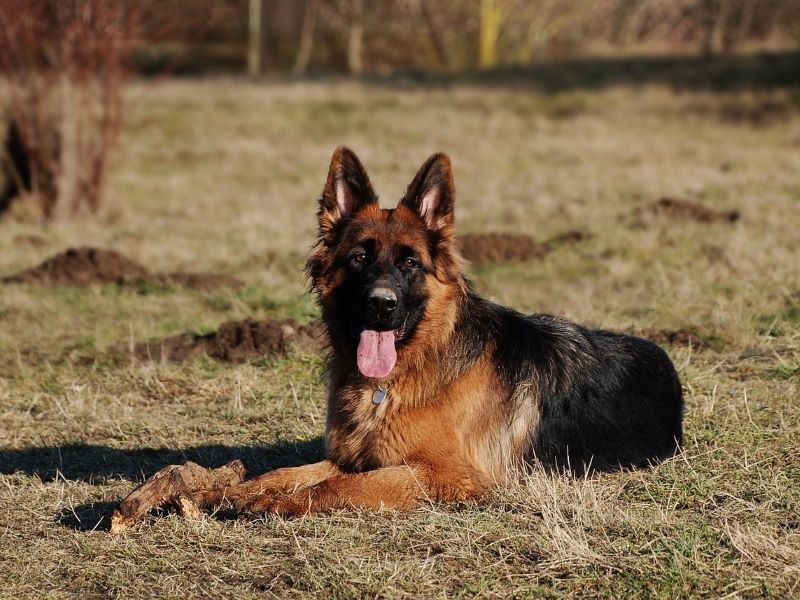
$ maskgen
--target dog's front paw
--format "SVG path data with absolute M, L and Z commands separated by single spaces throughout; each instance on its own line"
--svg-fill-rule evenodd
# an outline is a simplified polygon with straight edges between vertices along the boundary
M 313 495 L 311 490 L 300 490 L 300 491 L 274 499 L 269 505 L 266 511 L 270 514 L 286 518 L 291 518 L 303 516 L 313 512 Z
M 239 499 L 234 503 L 235 509 L 240 516 L 247 517 L 256 518 L 269 512 L 270 507 L 282 496 L 286 495 L 285 493 L 276 491 L 265 491 L 260 493 Z
M 236 509 L 240 516 L 247 518 L 256 518 L 266 515 L 274 515 L 288 518 L 301 516 L 309 513 L 312 505 L 310 490 L 301 490 L 293 493 L 277 492 L 262 493 L 242 500 L 236 503 Z

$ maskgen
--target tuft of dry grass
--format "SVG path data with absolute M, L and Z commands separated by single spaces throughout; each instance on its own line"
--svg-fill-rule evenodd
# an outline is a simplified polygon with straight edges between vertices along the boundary
M 407 89 L 342 82 L 257 85 L 234 80 L 138 82 L 129 94 L 130 113 L 111 183 L 115 201 L 95 220 L 54 223 L 43 232 L 21 219 L 2 222 L 0 276 L 16 273 L 69 246 L 89 244 L 119 251 L 154 272 L 209 271 L 228 273 L 247 282 L 243 289 L 186 289 L 168 286 L 51 288 L 23 284 L 3 285 L 0 299 L 0 585 L 8 596 L 305 597 L 309 596 L 790 597 L 800 593 L 800 403 L 800 274 L 797 269 L 800 151 L 800 113 L 790 92 L 710 94 L 649 87 L 549 94 L 513 89 L 460 86 Z M 470 266 L 470 274 L 481 293 L 522 310 L 557 313 L 593 326 L 663 335 L 684 383 L 687 407 L 685 452 L 673 461 L 645 470 L 574 479 L 535 471 L 479 504 L 427 507 L 407 514 L 346 512 L 297 520 L 235 521 L 221 513 L 199 522 L 156 517 L 119 538 L 105 532 L 111 503 L 165 464 L 191 459 L 210 466 L 241 457 L 252 472 L 317 458 L 325 419 L 320 357 L 301 352 L 235 365 L 202 358 L 183 364 L 113 360 L 113 349 L 184 332 L 204 334 L 233 319 L 293 318 L 305 324 L 317 316 L 300 271 L 315 228 L 315 204 L 333 147 L 346 142 L 361 155 L 386 205 L 397 199 L 420 163 L 435 149 L 450 152 L 456 170 L 458 231 L 522 233 L 541 240 L 575 229 L 592 235 L 554 249 L 539 261 Z M 741 211 L 736 223 L 701 223 L 657 216 L 640 223 L 635 210 L 662 197 L 688 198 L 716 211 Z M 679 331 L 691 331 L 703 345 L 688 344 Z

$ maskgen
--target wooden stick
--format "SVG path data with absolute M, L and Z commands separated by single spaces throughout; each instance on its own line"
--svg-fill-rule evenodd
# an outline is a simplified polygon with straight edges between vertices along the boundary
M 111 521 L 111 533 L 118 533 L 140 521 L 153 509 L 171 504 L 183 516 L 190 519 L 196 519 L 202 516 L 202 509 L 211 507 L 221 502 L 225 495 L 226 489 L 241 484 L 244 480 L 246 470 L 241 460 L 236 460 L 216 469 L 208 469 L 190 461 L 182 465 L 173 465 L 163 468 L 135 489 L 123 499 L 113 513 Z

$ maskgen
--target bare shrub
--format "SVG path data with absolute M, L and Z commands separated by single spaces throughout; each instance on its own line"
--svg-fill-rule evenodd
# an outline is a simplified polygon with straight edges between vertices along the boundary
M 120 129 L 123 103 L 122 93 L 127 61 L 135 36 L 138 11 L 126 2 L 109 0 L 4 0 L 0 5 L 0 68 L 6 79 L 3 101 L 7 109 L 10 130 L 17 130 L 25 158 L 4 157 L 11 172 L 27 169 L 31 176 L 17 192 L 38 202 L 43 219 L 51 219 L 58 209 L 74 215 L 85 209 L 95 213 L 99 208 L 106 182 L 110 158 Z

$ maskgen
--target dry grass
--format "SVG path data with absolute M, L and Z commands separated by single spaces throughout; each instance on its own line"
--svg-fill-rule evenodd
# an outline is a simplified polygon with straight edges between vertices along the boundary
M 119 250 L 155 271 L 198 270 L 227 272 L 248 282 L 244 289 L 207 292 L 178 289 L 48 289 L 4 285 L 0 298 L 0 596 L 214 596 L 524 596 L 787 597 L 800 594 L 800 307 L 800 216 L 800 114 L 796 92 L 718 95 L 650 88 L 550 95 L 499 89 L 366 87 L 351 83 L 256 86 L 230 79 L 139 84 L 131 92 L 132 109 L 112 178 L 115 203 L 97 220 L 55 223 L 43 232 L 18 217 L 2 223 L 0 276 L 28 267 L 68 245 L 89 244 Z M 456 172 L 460 231 L 512 231 L 546 239 L 570 228 L 593 232 L 590 240 L 554 251 L 541 262 L 474 267 L 470 274 L 483 294 L 523 310 L 555 312 L 591 325 L 626 330 L 691 328 L 707 348 L 671 347 L 687 395 L 686 454 L 652 470 L 575 480 L 536 473 L 478 506 L 430 507 L 408 514 L 339 513 L 294 521 L 238 522 L 215 517 L 195 524 L 173 518 L 155 519 L 118 538 L 103 531 L 109 504 L 158 467 L 189 458 L 211 465 L 241 456 L 253 471 L 317 457 L 325 413 L 319 358 L 296 354 L 285 359 L 233 366 L 202 359 L 185 365 L 120 363 L 107 357 L 108 348 L 183 331 L 207 331 L 232 318 L 281 316 L 309 320 L 316 314 L 299 272 L 314 231 L 314 206 L 333 147 L 347 142 L 360 154 L 387 203 L 398 197 L 419 164 L 435 149 L 450 151 Z M 663 196 L 688 197 L 720 210 L 739 209 L 743 217 L 735 225 L 656 220 L 640 225 L 630 217 L 635 207 Z

